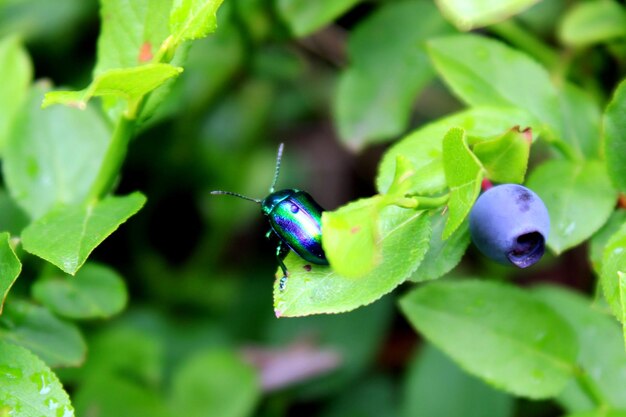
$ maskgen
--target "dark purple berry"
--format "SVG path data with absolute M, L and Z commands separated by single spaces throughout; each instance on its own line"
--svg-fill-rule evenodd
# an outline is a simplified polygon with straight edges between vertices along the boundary
M 480 196 L 475 203 L 470 214 L 469 223 L 470 231 L 473 242 L 484 255 L 500 263 L 507 264 L 513 264 L 521 268 L 525 268 L 537 262 L 544 255 L 545 244 L 550 228 L 550 221 L 548 212 L 542 200 L 534 192 L 523 186 L 515 184 L 503 184 L 489 189 Z

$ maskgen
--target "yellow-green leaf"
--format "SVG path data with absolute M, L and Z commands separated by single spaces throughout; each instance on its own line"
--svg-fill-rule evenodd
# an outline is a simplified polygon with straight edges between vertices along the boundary
M 109 96 L 121 98 L 127 101 L 130 107 L 143 97 L 169 80 L 178 76 L 184 69 L 167 64 L 156 63 L 130 68 L 108 70 L 98 75 L 88 87 L 79 91 L 54 91 L 46 94 L 42 105 L 44 108 L 54 104 L 63 104 L 82 109 L 86 107 L 87 102 L 93 97 L 102 96 Z
M 447 183 L 450 190 L 450 196 L 448 205 L 449 217 L 443 232 L 443 240 L 447 239 L 460 225 L 467 216 L 480 192 L 481 182 L 483 178 L 484 170 L 479 160 L 470 150 L 468 146 L 465 131 L 459 128 L 452 128 L 445 135 L 443 141 L 443 165 Z

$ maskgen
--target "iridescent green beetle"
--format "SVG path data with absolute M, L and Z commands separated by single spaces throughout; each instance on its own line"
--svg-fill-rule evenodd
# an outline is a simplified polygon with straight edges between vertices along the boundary
M 322 209 L 308 193 L 295 189 L 286 189 L 278 191 L 274 191 L 279 174 L 283 148 L 282 142 L 278 149 L 274 179 L 269 190 L 270 194 L 263 200 L 255 199 L 236 193 L 227 191 L 212 191 L 211 194 L 218 194 L 229 195 L 252 201 L 261 205 L 263 214 L 268 218 L 271 228 L 265 236 L 269 238 L 273 232 L 279 239 L 276 253 L 279 264 L 283 274 L 279 282 L 279 290 L 284 291 L 287 280 L 288 272 L 283 260 L 291 249 L 303 259 L 314 264 L 323 265 L 329 265 L 322 247 L 321 218 Z

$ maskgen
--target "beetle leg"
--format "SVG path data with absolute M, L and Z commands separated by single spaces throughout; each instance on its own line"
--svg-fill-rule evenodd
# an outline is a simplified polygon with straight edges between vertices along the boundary
M 269 239 L 270 239 L 271 235 L 272 235 L 273 229 L 270 228 L 265 235 L 266 238 Z
M 286 257 L 290 250 L 288 246 L 284 245 L 282 241 L 278 243 L 276 255 L 278 260 L 279 265 L 284 275 L 280 278 L 279 285 L 279 289 L 281 292 L 284 291 L 286 285 L 288 273 L 287 269 L 284 263 L 284 258 Z

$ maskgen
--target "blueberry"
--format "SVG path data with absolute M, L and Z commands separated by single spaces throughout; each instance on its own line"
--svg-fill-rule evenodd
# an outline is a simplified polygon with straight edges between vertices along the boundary
M 539 261 L 545 251 L 545 242 L 548 236 L 550 225 L 549 214 L 542 200 L 534 192 L 523 186 L 515 184 L 503 184 L 489 189 L 480 196 L 475 203 L 470 214 L 469 223 L 470 231 L 473 242 L 484 255 L 500 263 L 507 264 L 513 264 L 521 268 L 525 268 Z

